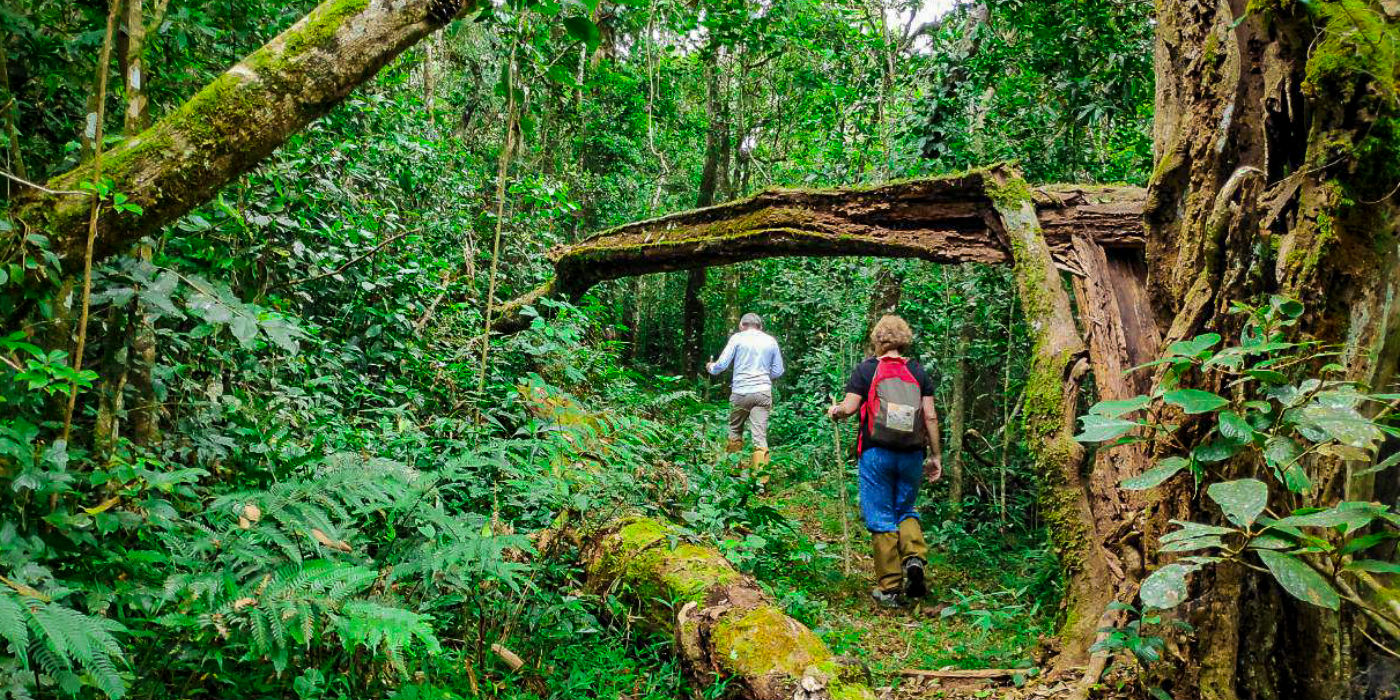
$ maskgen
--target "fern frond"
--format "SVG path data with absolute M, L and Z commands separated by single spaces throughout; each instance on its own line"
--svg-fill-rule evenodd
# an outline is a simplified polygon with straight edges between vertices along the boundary
M 29 639 L 25 608 L 15 595 L 7 591 L 0 591 L 0 634 L 9 644 L 13 654 L 21 659 L 27 670 L 28 664 L 26 650 L 28 646 Z
M 440 652 L 440 644 L 429 623 L 430 617 L 404 609 L 362 600 L 346 602 L 337 624 L 337 631 L 347 651 L 361 645 L 371 652 L 383 654 L 390 665 L 402 674 L 407 674 L 403 656 L 404 650 L 411 648 L 416 640 L 430 653 Z

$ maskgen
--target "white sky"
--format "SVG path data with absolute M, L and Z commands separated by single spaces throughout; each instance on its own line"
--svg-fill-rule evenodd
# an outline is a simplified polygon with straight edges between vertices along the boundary
M 926 22 L 934 20 L 952 10 L 957 5 L 957 0 L 923 0 L 912 26 L 917 27 Z M 894 24 L 902 26 L 908 17 L 907 13 L 898 13 L 890 9 L 887 13 L 887 20 Z

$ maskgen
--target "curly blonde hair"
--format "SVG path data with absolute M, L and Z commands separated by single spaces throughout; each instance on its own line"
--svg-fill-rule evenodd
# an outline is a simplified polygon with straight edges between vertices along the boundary
M 902 353 L 906 351 L 912 343 L 913 338 L 912 331 L 907 322 L 897 315 L 885 315 L 878 320 L 871 331 L 869 340 L 871 348 L 875 355 L 882 355 L 892 350 Z

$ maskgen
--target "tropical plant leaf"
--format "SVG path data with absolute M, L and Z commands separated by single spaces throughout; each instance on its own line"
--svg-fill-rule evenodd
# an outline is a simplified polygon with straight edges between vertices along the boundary
M 1271 550 L 1261 549 L 1256 552 L 1265 565 L 1284 589 L 1298 599 L 1320 607 L 1337 610 L 1340 604 L 1340 597 L 1327 580 L 1301 560 L 1291 555 Z
M 1181 407 L 1186 414 L 1199 414 L 1216 410 L 1229 404 L 1228 400 L 1212 392 L 1196 389 L 1178 389 L 1171 391 L 1165 392 L 1162 397 L 1165 402 Z
M 1210 485 L 1207 490 L 1208 494 L 1220 507 L 1229 520 L 1242 527 L 1250 527 L 1267 506 L 1268 496 L 1268 486 L 1257 479 L 1248 478 L 1228 482 L 1219 482 Z
M 1187 596 L 1186 577 L 1198 567 L 1177 563 L 1173 563 L 1162 567 L 1151 574 L 1142 584 L 1139 594 L 1144 606 L 1157 609 L 1170 609 L 1185 601 Z
M 1137 476 L 1126 479 L 1121 483 L 1122 488 L 1129 490 L 1144 490 L 1158 486 L 1188 466 L 1190 461 L 1180 456 L 1172 456 L 1162 460 L 1154 467 Z

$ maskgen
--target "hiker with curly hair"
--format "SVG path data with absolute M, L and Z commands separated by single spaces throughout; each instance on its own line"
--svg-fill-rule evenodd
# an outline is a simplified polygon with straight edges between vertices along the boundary
M 885 315 L 875 324 L 869 336 L 873 355 L 857 365 L 849 376 L 844 399 L 827 410 L 832 421 L 859 413 L 858 466 L 860 504 L 866 527 L 872 534 L 876 583 L 871 596 L 882 606 L 895 607 L 908 598 L 920 598 L 928 593 L 924 575 L 927 549 L 915 504 L 922 479 L 934 482 L 942 476 L 939 430 L 933 399 L 936 382 L 917 361 L 904 356 L 914 339 L 909 325 L 899 316 Z

